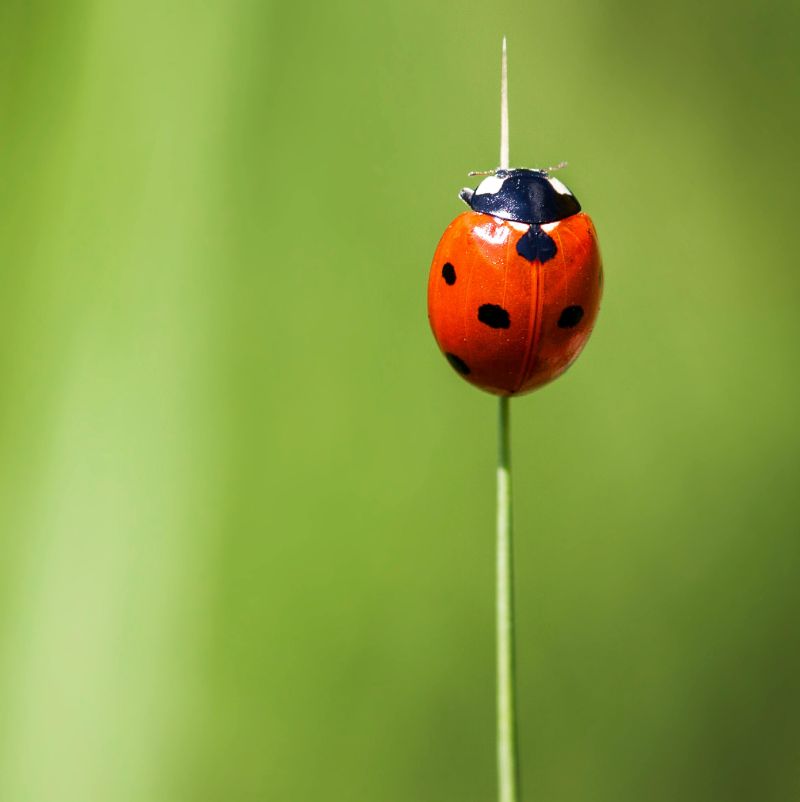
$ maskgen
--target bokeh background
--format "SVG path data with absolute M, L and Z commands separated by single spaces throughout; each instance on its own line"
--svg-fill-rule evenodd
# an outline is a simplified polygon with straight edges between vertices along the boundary
M 455 801 L 494 799 L 493 554 L 495 400 L 465 385 L 439 356 L 428 330 L 424 297 L 429 260 L 470 171 L 497 164 L 499 39 L 509 37 L 512 163 L 571 166 L 561 174 L 596 221 L 606 264 L 605 300 L 595 335 L 564 379 L 512 404 L 516 494 L 520 719 L 524 799 L 552 802 L 767 802 L 800 798 L 798 241 L 796 218 L 800 9 L 793 2 L 452 2 L 322 3 L 3 0 L 0 13 L 0 795 L 3 802 Z

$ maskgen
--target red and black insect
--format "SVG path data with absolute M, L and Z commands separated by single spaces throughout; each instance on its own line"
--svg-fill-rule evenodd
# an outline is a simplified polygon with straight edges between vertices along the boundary
M 558 377 L 576 359 L 588 339 L 597 316 L 602 290 L 602 266 L 594 226 L 572 193 L 547 171 L 532 169 L 500 169 L 483 180 L 476 190 L 463 189 L 459 195 L 471 209 L 458 216 L 447 228 L 435 252 L 428 284 L 429 321 L 438 344 L 453 368 L 469 382 L 489 392 L 505 396 L 525 394 Z

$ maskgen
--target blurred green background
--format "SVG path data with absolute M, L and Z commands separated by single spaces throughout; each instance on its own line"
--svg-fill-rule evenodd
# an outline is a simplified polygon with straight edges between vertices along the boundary
M 497 164 L 499 39 L 509 37 L 512 164 L 571 164 L 562 174 L 596 222 L 607 268 L 603 311 L 585 354 L 562 380 L 512 404 L 516 492 L 520 710 L 524 797 L 527 802 L 765 802 L 800 798 L 800 596 L 798 540 L 798 258 L 795 213 L 800 74 L 797 3 L 591 1 L 568 4 L 445 2 L 282 4 L 267 2 L 2 2 L 0 13 L 0 799 L 4 802 L 488 801 L 494 798 L 493 552 L 495 400 L 463 383 L 439 355 L 428 329 L 424 295 L 430 259 L 470 171 Z

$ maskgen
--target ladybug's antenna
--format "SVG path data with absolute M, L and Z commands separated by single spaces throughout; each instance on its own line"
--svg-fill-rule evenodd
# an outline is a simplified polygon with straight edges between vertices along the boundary
M 508 106 L 507 54 L 507 50 L 506 37 L 503 37 L 502 44 L 501 83 L 501 122 L 500 145 L 500 152 L 499 169 L 509 169 L 509 129 Z

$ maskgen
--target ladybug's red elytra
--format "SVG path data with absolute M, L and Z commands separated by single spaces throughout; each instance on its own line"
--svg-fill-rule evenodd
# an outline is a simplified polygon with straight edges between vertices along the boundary
M 593 329 L 602 293 L 602 266 L 594 226 L 572 193 L 544 169 L 499 169 L 482 181 L 476 190 L 463 189 L 460 195 L 470 208 L 448 226 L 436 250 L 430 272 L 428 288 L 428 309 L 430 324 L 437 343 L 452 367 L 472 385 L 501 396 L 523 395 L 560 376 L 578 356 Z

